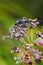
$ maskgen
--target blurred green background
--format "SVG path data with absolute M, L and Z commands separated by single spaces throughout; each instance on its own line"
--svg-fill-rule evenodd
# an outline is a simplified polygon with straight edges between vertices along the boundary
M 42 20 L 41 25 L 43 25 L 43 0 L 0 0 L 0 65 L 16 65 L 15 62 L 13 59 L 13 55 L 10 54 L 10 50 L 16 45 L 20 45 L 18 44 L 22 45 L 23 43 L 19 41 L 16 41 L 14 38 L 13 40 L 9 39 L 3 41 L 2 38 L 3 35 L 7 35 L 8 33 L 9 26 L 10 28 L 15 22 L 18 18 L 22 18 L 24 16 L 28 18 L 35 18 L 35 17 L 41 20 Z M 18 64 L 17 65 L 23 65 L 20 63 Z M 43 65 L 43 63 L 39 64 L 42 65 Z M 36 31 L 38 29 L 37 27 Z M 39 27 L 39 29 L 40 29 L 40 28 Z M 43 33 L 43 30 L 42 31 Z M 33 32 L 34 32 L 34 31 L 33 30 Z M 43 52 L 43 49 L 42 50 Z

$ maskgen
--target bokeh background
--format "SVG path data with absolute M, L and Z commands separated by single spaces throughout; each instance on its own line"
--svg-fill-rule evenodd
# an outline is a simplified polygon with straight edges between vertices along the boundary
M 43 25 L 43 0 L 0 0 L 0 65 L 16 65 L 14 60 L 13 59 L 13 55 L 10 54 L 10 50 L 15 46 L 13 45 L 20 45 L 18 44 L 23 45 L 23 43 L 19 41 L 17 41 L 14 39 L 10 40 L 12 39 L 8 39 L 3 41 L 2 38 L 3 35 L 7 35 L 8 33 L 9 26 L 10 28 L 12 24 L 13 25 L 17 19 L 22 18 L 24 16 L 28 18 L 37 18 L 41 20 L 42 22 L 41 21 L 40 25 Z M 20 64 L 16 64 L 18 65 L 22 65 L 22 63 L 18 63 Z M 38 65 L 43 65 L 43 63 L 41 63 Z M 39 31 L 41 29 L 39 26 Z M 33 29 L 32 31 L 34 32 Z M 37 29 L 38 29 L 38 28 L 37 27 Z M 42 31 L 43 33 L 43 30 Z M 31 35 L 31 37 L 32 37 L 32 36 Z M 43 52 L 43 49 L 42 50 Z

